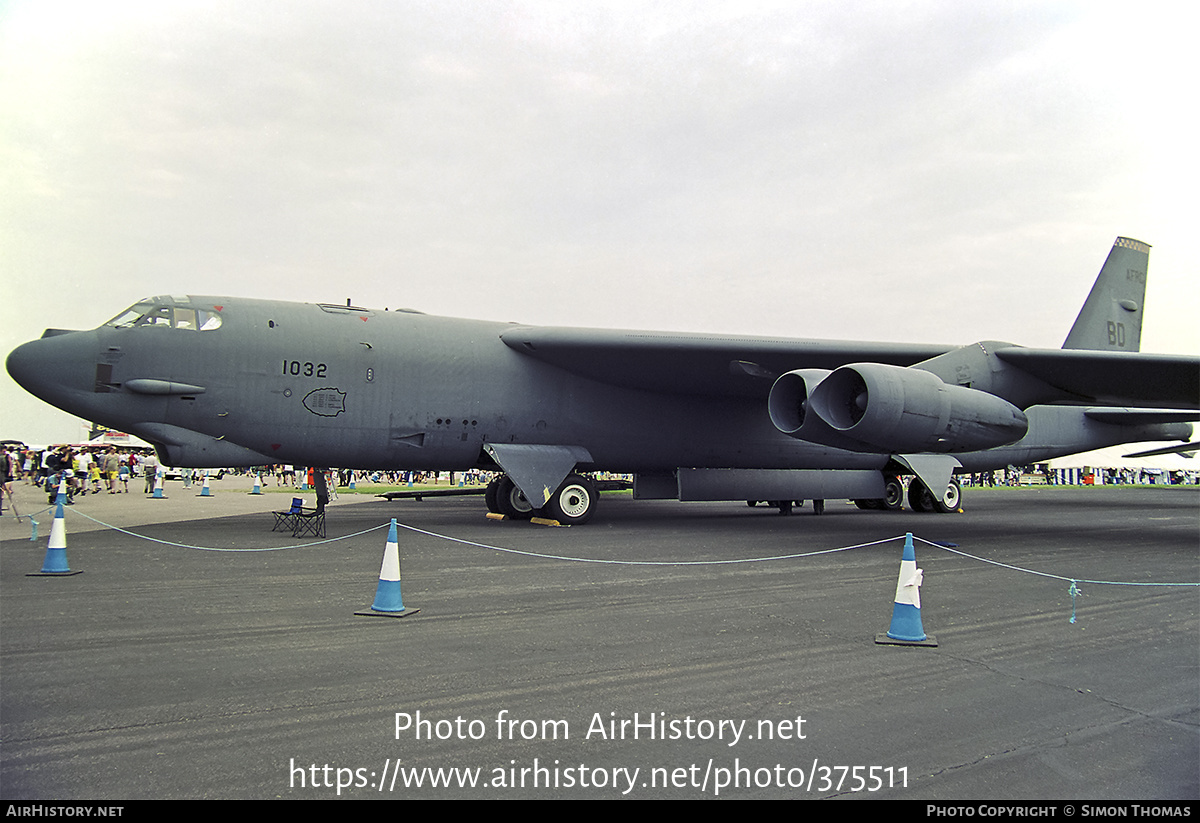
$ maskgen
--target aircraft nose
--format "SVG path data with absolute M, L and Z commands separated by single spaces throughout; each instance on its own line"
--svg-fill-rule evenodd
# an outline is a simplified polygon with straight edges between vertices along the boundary
M 94 335 L 86 332 L 70 332 L 56 334 L 25 343 L 13 350 L 6 359 L 6 370 L 15 381 L 32 394 L 49 402 L 62 399 L 65 394 L 94 391 L 95 345 Z
M 10 376 L 20 385 L 28 390 L 40 371 L 39 364 L 41 357 L 38 347 L 38 340 L 20 345 L 8 355 L 6 362 L 6 368 Z

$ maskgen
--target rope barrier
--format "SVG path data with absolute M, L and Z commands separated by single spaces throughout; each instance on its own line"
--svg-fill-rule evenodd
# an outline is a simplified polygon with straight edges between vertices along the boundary
M 894 537 L 860 544 L 809 552 L 765 557 L 728 560 L 684 561 L 636 561 L 590 558 L 582 558 L 523 551 L 490 545 L 440 534 L 397 522 L 398 527 L 431 537 L 499 552 L 535 558 L 573 562 L 635 566 L 704 566 L 727 565 L 802 558 L 851 550 L 889 542 L 898 539 Z
M 209 552 L 269 552 L 311 547 L 353 538 L 386 528 L 388 524 L 373 527 L 351 534 L 329 539 L 286 546 L 272 547 L 223 548 L 197 546 L 141 535 L 129 530 L 101 521 L 82 512 L 70 510 L 72 514 L 81 516 L 109 529 L 147 541 L 176 547 Z
M 662 567 L 718 566 L 800 559 L 870 547 L 904 539 L 905 535 L 845 546 L 808 552 L 726 560 L 665 561 L 586 558 L 527 551 L 497 546 L 442 534 L 397 522 L 399 528 L 429 537 L 492 551 L 537 559 L 609 565 Z M 1200 587 L 1200 582 L 1141 582 L 1097 580 L 1067 577 L 1000 562 L 968 553 L 947 545 L 927 540 L 914 535 L 914 539 L 928 546 L 979 562 L 1013 571 L 1070 583 L 1072 599 L 1081 593 L 1078 584 L 1156 587 Z M 311 547 L 355 538 L 387 528 L 391 524 L 383 524 L 340 537 L 288 546 L 248 548 L 222 548 L 197 546 L 150 537 L 101 521 L 82 512 L 70 509 L 71 513 L 85 518 L 102 526 L 143 540 L 186 549 L 215 552 L 269 552 Z
M 925 540 L 914 535 L 914 539 L 930 546 L 980 562 L 1035 576 L 1039 576 L 1071 583 L 1074 588 L 1079 583 L 1098 585 L 1165 587 L 1195 587 L 1200 586 L 1200 582 L 1133 582 L 1081 579 L 1048 573 L 1003 563 L 963 552 L 942 544 Z

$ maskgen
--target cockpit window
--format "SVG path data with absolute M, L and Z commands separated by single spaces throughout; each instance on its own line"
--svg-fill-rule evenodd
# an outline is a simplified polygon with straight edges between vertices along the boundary
M 196 331 L 211 331 L 220 327 L 222 323 L 220 313 L 213 309 L 203 309 L 184 306 L 171 306 L 147 301 L 143 301 L 128 309 L 109 321 L 105 325 L 116 328 L 127 328 L 148 326 L 172 328 Z

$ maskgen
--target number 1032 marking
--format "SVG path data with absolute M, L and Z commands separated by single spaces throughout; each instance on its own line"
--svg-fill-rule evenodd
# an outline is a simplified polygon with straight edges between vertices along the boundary
M 326 377 L 327 365 L 322 363 L 304 362 L 293 360 L 284 360 L 282 364 L 282 374 L 286 375 L 312 377 L 322 378 Z

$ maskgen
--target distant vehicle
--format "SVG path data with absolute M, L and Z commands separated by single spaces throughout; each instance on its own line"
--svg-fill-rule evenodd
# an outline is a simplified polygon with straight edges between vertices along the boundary
M 183 480 L 185 473 L 191 474 L 195 473 L 198 478 L 202 480 L 204 472 L 207 471 L 211 480 L 218 480 L 222 479 L 227 470 L 223 468 L 195 469 L 191 468 L 181 468 L 166 466 L 161 466 L 160 468 L 164 476 L 164 480 Z
M 961 490 L 953 474 L 1001 468 L 1126 442 L 1189 439 L 1200 401 L 1200 357 L 1139 354 L 1148 244 L 1118 237 L 1062 349 L 1030 349 L 991 340 L 955 347 L 524 326 L 335 305 L 192 296 L 161 296 L 141 301 L 94 331 L 51 330 L 8 355 L 7 370 L 27 391 L 74 414 L 136 435 L 156 445 L 161 461 L 174 466 L 251 466 L 275 463 L 381 469 L 503 471 L 486 497 L 490 508 L 513 517 L 545 514 L 566 523 L 584 523 L 594 514 L 599 494 L 588 472 L 633 473 L 635 497 L 688 500 L 767 500 L 788 512 L 795 500 L 849 498 L 875 508 L 944 511 L 958 509 Z

